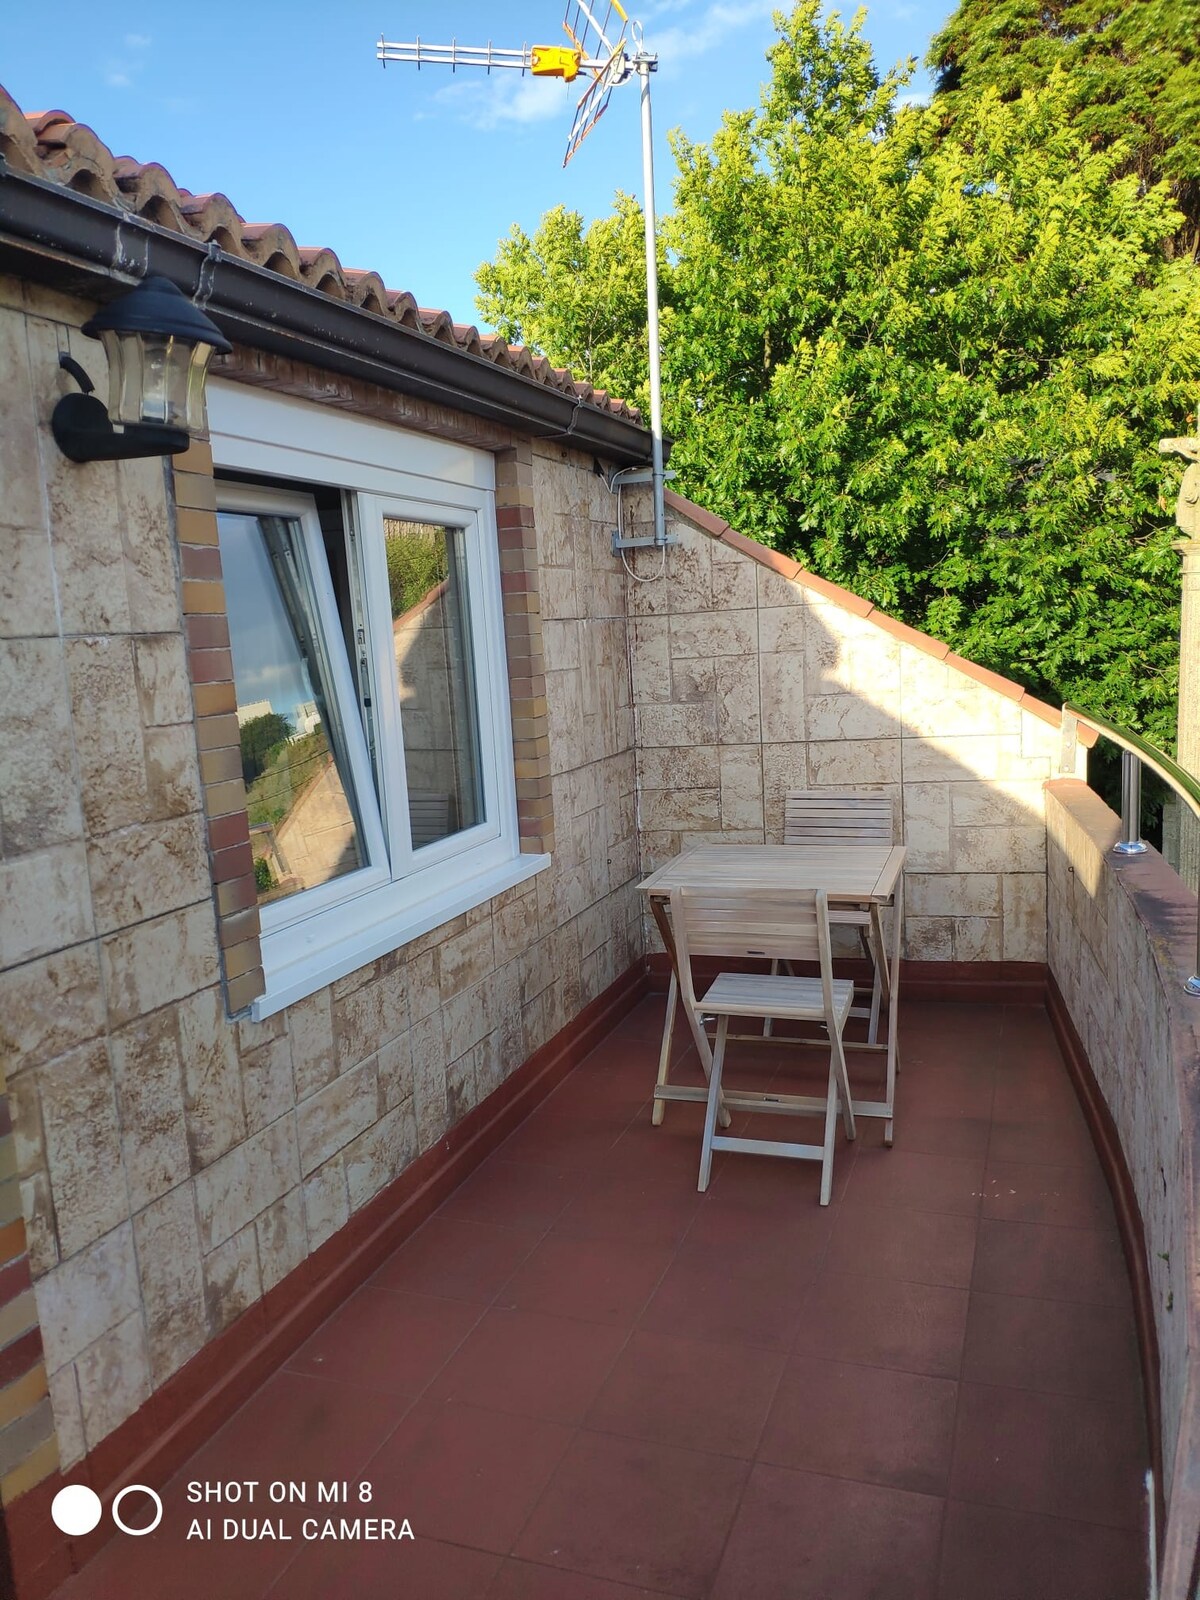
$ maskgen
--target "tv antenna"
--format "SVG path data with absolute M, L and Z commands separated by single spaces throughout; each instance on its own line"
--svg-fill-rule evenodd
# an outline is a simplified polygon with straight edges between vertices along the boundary
M 603 0 L 568 0 L 563 25 L 569 45 L 525 45 L 518 49 L 485 46 L 435 45 L 419 39 L 401 44 L 380 39 L 376 48 L 378 61 L 451 67 L 479 67 L 490 73 L 501 68 L 572 83 L 581 76 L 587 81 L 574 113 L 563 160 L 565 168 L 605 111 L 613 90 L 635 74 L 640 78 L 652 459 L 650 473 L 624 471 L 617 478 L 622 487 L 649 480 L 653 494 L 654 534 L 650 540 L 614 535 L 614 549 L 623 550 L 651 545 L 664 550 L 668 543 L 665 527 L 660 345 L 650 76 L 658 68 L 658 56 L 645 49 L 640 23 L 630 21 L 619 0 L 609 0 L 599 21 Z

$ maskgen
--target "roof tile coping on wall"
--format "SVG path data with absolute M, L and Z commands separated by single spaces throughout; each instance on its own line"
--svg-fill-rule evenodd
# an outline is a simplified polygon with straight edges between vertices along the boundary
M 947 644 L 891 617 L 866 599 L 803 568 L 798 562 L 733 529 L 724 519 L 668 489 L 664 497 L 669 507 L 710 537 L 717 539 L 790 581 L 796 583 L 880 628 L 891 636 L 939 660 L 996 693 L 1019 704 L 1021 709 L 1054 726 L 1061 726 L 1062 712 L 1030 694 L 1023 686 L 953 652 Z M 1100 735 L 1080 724 L 1077 737 L 1084 745 L 1093 746 Z
M 197 195 L 179 186 L 162 165 L 115 156 L 91 129 L 61 110 L 23 112 L 0 85 L 0 158 L 12 171 L 52 182 L 189 238 L 217 246 L 229 256 L 246 261 L 335 299 L 388 319 L 438 342 L 483 358 L 602 411 L 640 423 L 641 411 L 521 345 L 510 345 L 500 334 L 481 334 L 475 326 L 456 323 L 446 311 L 421 308 L 410 293 L 387 288 L 377 273 L 344 267 L 331 249 L 299 246 L 288 229 L 280 224 L 248 223 L 222 193 Z

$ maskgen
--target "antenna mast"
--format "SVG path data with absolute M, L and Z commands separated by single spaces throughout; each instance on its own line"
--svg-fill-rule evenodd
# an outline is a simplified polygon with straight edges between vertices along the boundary
M 568 0 L 563 27 L 570 41 L 570 46 L 523 45 L 520 49 L 495 47 L 490 41 L 485 46 L 435 45 L 420 40 L 400 44 L 379 39 L 376 58 L 382 63 L 399 62 L 418 66 L 481 67 L 486 71 L 505 69 L 572 82 L 583 73 L 589 80 L 576 108 L 564 155 L 564 168 L 607 108 L 612 91 L 636 73 L 641 82 L 641 106 L 652 464 L 649 476 L 653 492 L 654 533 L 651 541 L 614 536 L 614 549 L 623 550 L 648 544 L 664 549 L 668 543 L 665 525 L 660 343 L 650 76 L 658 67 L 658 56 L 645 49 L 640 23 L 631 24 L 619 0 L 609 0 L 602 22 L 597 20 L 601 0 Z M 621 480 L 624 485 L 646 480 L 646 474 L 623 472 Z M 609 36 L 619 32 L 615 45 Z

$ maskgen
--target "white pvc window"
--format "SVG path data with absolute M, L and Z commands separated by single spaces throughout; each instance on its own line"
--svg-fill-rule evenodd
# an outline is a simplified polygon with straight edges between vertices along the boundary
M 519 853 L 490 455 L 216 382 L 209 393 L 220 534 L 268 992 L 255 1011 L 264 1016 L 527 877 L 548 861 Z

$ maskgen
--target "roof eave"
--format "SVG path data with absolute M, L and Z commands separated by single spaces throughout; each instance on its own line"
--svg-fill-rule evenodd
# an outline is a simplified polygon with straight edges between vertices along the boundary
M 480 417 L 540 438 L 558 439 L 626 466 L 650 461 L 650 433 L 639 424 L 364 309 L 340 301 L 252 263 L 220 253 L 213 257 L 205 244 L 45 180 L 12 171 L 0 157 L 0 270 L 22 274 L 94 301 L 105 301 L 150 272 L 164 275 L 191 297 L 202 283 L 210 290 L 205 310 L 234 343 L 268 351 Z

